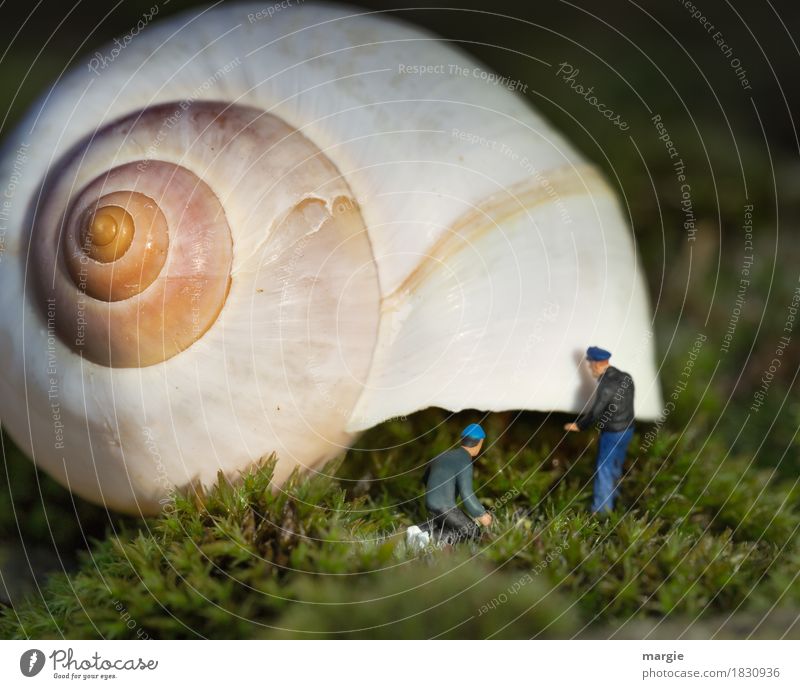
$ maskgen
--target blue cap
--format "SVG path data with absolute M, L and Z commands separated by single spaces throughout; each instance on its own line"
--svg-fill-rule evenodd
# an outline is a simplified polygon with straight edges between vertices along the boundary
M 604 349 L 594 346 L 590 346 L 586 352 L 586 356 L 589 361 L 604 361 L 609 360 L 611 356 L 610 352 Z
M 486 435 L 482 427 L 478 424 L 472 423 L 465 427 L 461 435 L 462 440 L 467 438 L 476 440 L 485 439 Z

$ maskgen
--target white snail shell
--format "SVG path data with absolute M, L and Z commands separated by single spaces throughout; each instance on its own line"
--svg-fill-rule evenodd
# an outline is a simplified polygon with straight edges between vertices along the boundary
M 173 486 L 214 482 L 219 471 L 232 475 L 273 451 L 278 454 L 277 485 L 297 466 L 314 467 L 345 449 L 358 432 L 383 420 L 427 407 L 577 411 L 584 404 L 575 354 L 594 342 L 609 348 L 637 382 L 637 414 L 652 419 L 660 407 L 646 292 L 630 234 L 615 197 L 600 175 L 517 95 L 480 78 L 413 75 L 398 68 L 406 63 L 478 67 L 469 57 L 418 29 L 379 15 L 307 3 L 252 22 L 261 5 L 227 5 L 153 24 L 105 63 L 70 70 L 6 140 L 0 160 L 0 181 L 6 184 L 4 252 L 0 256 L 0 413 L 3 425 L 40 466 L 81 496 L 130 512 L 154 512 Z

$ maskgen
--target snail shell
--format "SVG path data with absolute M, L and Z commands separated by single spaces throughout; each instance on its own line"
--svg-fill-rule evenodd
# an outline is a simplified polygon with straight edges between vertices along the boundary
M 5 252 L 0 257 L 0 348 L 6 363 L 0 378 L 0 412 L 4 425 L 35 462 L 81 496 L 127 512 L 154 512 L 172 488 L 192 482 L 212 484 L 220 470 L 231 476 L 272 452 L 277 453 L 276 486 L 297 466 L 312 468 L 344 450 L 358 432 L 385 419 L 434 405 L 446 408 L 577 410 L 584 405 L 575 353 L 594 341 L 609 347 L 637 381 L 637 415 L 654 418 L 660 407 L 647 298 L 633 242 L 615 196 L 595 169 L 517 95 L 483 80 L 445 75 L 426 80 L 397 68 L 407 63 L 477 66 L 470 58 L 426 33 L 385 17 L 307 3 L 262 21 L 250 21 L 260 5 L 226 5 L 152 25 L 100 69 L 73 68 L 36 106 L 3 145 L 0 172 L 7 185 Z

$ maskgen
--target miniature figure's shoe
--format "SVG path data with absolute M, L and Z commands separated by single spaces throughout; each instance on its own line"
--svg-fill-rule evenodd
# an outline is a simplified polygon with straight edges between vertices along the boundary
M 407 547 L 416 550 L 420 550 L 428 546 L 430 542 L 430 534 L 425 532 L 418 526 L 415 525 L 408 528 L 406 532 L 406 543 Z

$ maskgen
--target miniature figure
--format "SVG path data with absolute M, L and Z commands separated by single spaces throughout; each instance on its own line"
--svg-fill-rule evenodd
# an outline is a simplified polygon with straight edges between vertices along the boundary
M 480 525 L 487 527 L 492 524 L 492 516 L 479 502 L 473 491 L 473 462 L 481 451 L 486 434 L 480 425 L 472 423 L 461 432 L 460 447 L 440 454 L 430 461 L 423 477 L 426 487 L 425 503 L 429 516 L 427 531 L 439 541 L 446 543 L 456 543 L 462 540 L 479 540 L 481 533 Z M 418 527 L 411 527 L 407 532 L 407 541 L 412 544 L 427 544 L 428 539 L 423 536 L 425 532 Z M 461 499 L 466 513 L 456 506 L 457 496 Z
M 587 348 L 586 357 L 592 376 L 599 382 L 589 411 L 583 414 L 575 422 L 564 425 L 565 431 L 583 431 L 596 424 L 600 431 L 596 463 L 592 511 L 596 513 L 609 512 L 613 509 L 627 451 L 634 429 L 634 385 L 631 375 L 609 365 L 610 352 L 595 346 Z

